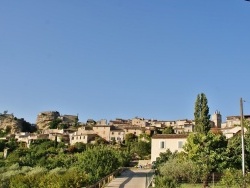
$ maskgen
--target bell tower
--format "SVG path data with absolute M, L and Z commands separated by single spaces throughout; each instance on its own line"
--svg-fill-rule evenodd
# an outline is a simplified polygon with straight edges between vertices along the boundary
M 212 114 L 212 119 L 211 119 L 214 123 L 214 127 L 219 128 L 221 128 L 222 121 L 222 117 L 219 111 L 217 109 L 213 115 Z

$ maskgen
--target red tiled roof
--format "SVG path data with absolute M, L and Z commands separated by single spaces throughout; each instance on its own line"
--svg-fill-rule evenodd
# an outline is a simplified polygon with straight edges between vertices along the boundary
M 188 136 L 188 134 L 157 134 L 155 135 L 154 136 L 153 134 L 152 139 L 174 139 L 183 138 L 187 138 Z

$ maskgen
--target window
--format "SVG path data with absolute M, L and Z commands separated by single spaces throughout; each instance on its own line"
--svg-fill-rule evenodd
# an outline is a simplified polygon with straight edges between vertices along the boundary
M 163 149 L 165 148 L 165 143 L 166 142 L 162 141 L 160 143 L 160 148 Z
M 74 137 L 72 137 L 72 140 L 74 140 Z
M 183 146 L 183 141 L 178 141 L 178 149 L 181 149 Z
M 114 132 L 112 132 L 112 135 L 114 135 Z

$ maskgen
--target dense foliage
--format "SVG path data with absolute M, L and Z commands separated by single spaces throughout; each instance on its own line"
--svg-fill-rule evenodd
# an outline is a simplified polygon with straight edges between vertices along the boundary
M 30 187 L 52 187 L 56 188 L 67 187 L 83 187 L 95 182 L 114 171 L 120 167 L 128 165 L 131 159 L 131 155 L 127 150 L 122 148 L 118 150 L 110 145 L 93 145 L 78 143 L 73 146 L 67 146 L 62 143 L 55 144 L 55 141 L 43 140 L 39 140 L 31 144 L 30 148 L 25 148 L 18 146 L 16 142 L 13 140 L 9 143 L 4 143 L 4 145 L 8 144 L 13 146 L 9 153 L 8 157 L 5 159 L 0 159 L 0 181 L 1 179 L 0 187 L 6 188 L 23 187 L 23 188 Z
M 211 127 L 210 124 L 210 119 L 208 103 L 206 96 L 204 93 L 200 93 L 202 94 L 198 94 L 195 104 L 194 118 L 195 122 L 195 131 L 201 133 L 207 134 L 209 131 Z

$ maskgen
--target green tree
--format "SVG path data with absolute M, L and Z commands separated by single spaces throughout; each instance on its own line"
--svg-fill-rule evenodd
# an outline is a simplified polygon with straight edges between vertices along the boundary
M 125 135 L 125 143 L 127 144 L 132 142 L 137 141 L 137 136 L 136 135 L 132 133 L 129 133 Z
M 209 108 L 207 103 L 208 103 L 206 96 L 204 93 L 200 93 L 202 94 L 198 94 L 195 104 L 194 118 L 195 120 L 195 131 L 201 133 L 207 134 L 211 127 L 210 122 Z
M 86 144 L 79 142 L 78 142 L 74 144 L 75 147 L 77 152 L 81 152 L 85 151 L 87 147 Z
M 176 180 L 175 179 L 164 176 L 156 176 L 155 181 L 155 186 L 158 188 L 176 188 L 180 187 L 180 186 Z
M 0 141 L 0 152 L 4 152 L 3 151 L 5 147 L 5 141 L 1 140 Z
M 78 167 L 83 170 L 90 175 L 92 183 L 93 182 L 94 182 L 105 176 L 109 174 L 120 167 L 120 164 L 114 149 L 110 148 L 106 146 L 98 146 L 100 147 L 96 147 L 89 149 L 87 149 L 84 153 L 78 154 L 78 159 L 79 163 Z
M 166 152 L 161 152 L 159 155 L 159 157 L 157 157 L 154 165 L 155 165 L 155 168 L 159 168 L 162 164 L 166 162 L 170 159 L 176 156 L 176 152 L 174 153 L 173 153 L 168 149 L 167 148 Z
M 227 161 L 228 163 L 228 167 L 236 169 L 241 169 L 242 167 L 242 152 L 241 141 L 241 137 L 240 135 L 236 135 L 234 136 L 228 140 L 228 144 L 227 149 L 228 157 Z M 248 153 L 245 154 L 248 155 Z
M 225 136 L 220 133 L 216 133 L 216 134 L 210 131 L 206 134 L 200 133 L 193 133 L 188 136 L 187 142 L 184 146 L 184 150 L 185 150 L 188 156 L 188 158 L 198 165 L 200 168 L 200 174 L 203 181 L 204 187 L 206 187 L 208 183 L 208 178 L 211 172 L 219 172 L 224 169 L 227 165 L 227 141 Z
M 37 127 L 24 120 L 21 120 L 21 131 L 24 132 L 35 132 L 37 129 Z
M 163 176 L 168 177 L 175 180 L 187 181 L 194 184 L 199 180 L 200 180 L 200 176 L 199 169 L 198 165 L 196 164 L 192 161 L 188 159 L 184 158 L 180 155 L 180 157 L 178 157 L 178 156 L 169 160 L 163 164 L 161 166 L 159 169 L 160 175 Z
M 79 126 L 79 121 L 78 114 L 74 121 L 74 126 L 77 127 Z
M 144 159 L 148 157 L 151 152 L 151 144 L 150 142 L 140 141 L 138 142 L 136 142 L 131 145 L 131 152 L 135 153 L 137 155 L 142 159 Z
M 139 135 L 139 140 L 150 142 L 151 142 L 151 136 L 145 133 L 143 133 Z
M 55 119 L 49 123 L 49 127 L 50 129 L 54 129 L 59 128 L 59 124 L 63 121 L 62 120 L 57 118 L 58 119 Z
M 172 126 L 170 126 L 166 128 L 162 131 L 162 134 L 174 134 L 174 130 Z
M 226 187 L 227 188 L 240 188 L 245 186 L 243 186 L 244 184 L 244 179 L 242 173 L 242 171 L 241 170 L 237 170 L 233 168 L 228 168 L 223 171 L 223 175 L 220 181 L 220 184 Z

